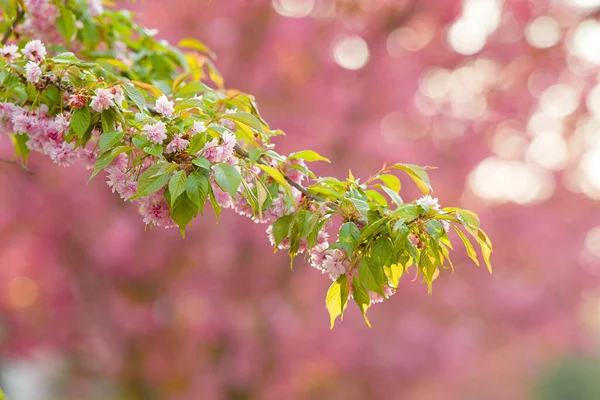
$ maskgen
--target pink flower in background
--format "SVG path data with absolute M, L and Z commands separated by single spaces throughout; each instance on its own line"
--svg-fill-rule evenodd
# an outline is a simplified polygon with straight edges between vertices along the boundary
M 104 11 L 103 7 L 102 0 L 89 0 L 87 1 L 88 11 L 90 17 L 94 17 L 99 15 L 103 13 Z
M 58 15 L 58 11 L 54 5 L 50 0 L 24 0 L 27 7 L 27 12 L 25 20 L 21 28 L 25 32 L 36 35 L 45 35 L 50 33 L 56 29 L 56 19 Z
M 38 63 L 42 61 L 45 57 L 47 53 L 46 49 L 43 43 L 39 40 L 30 40 L 26 45 L 23 50 L 23 54 L 25 58 L 31 61 Z
M 93 110 L 97 112 L 101 112 L 108 109 L 113 105 L 114 95 L 110 89 L 100 88 L 96 90 L 95 94 L 92 98 L 90 105 Z
M 12 44 L 10 45 L 6 45 L 2 48 L 0 50 L 0 56 L 2 56 L 7 62 L 11 63 L 15 61 L 19 56 L 18 50 L 19 50 L 17 45 Z
M 425 206 L 431 209 L 436 211 L 440 211 L 441 209 L 440 205 L 438 204 L 438 200 L 437 198 L 433 198 L 429 195 L 428 195 L 416 200 L 416 204 L 418 205 Z
M 164 117 L 171 118 L 174 112 L 174 102 L 170 101 L 169 101 L 167 97 L 163 95 L 156 100 L 156 111 L 162 115 Z
M 166 125 L 161 121 L 159 121 L 154 124 L 145 125 L 141 132 L 146 135 L 149 140 L 153 143 L 158 144 L 162 144 L 167 137 L 166 132 Z
M 42 71 L 38 64 L 35 63 L 30 61 L 26 64 L 25 68 L 26 72 L 26 80 L 34 84 L 39 82 L 42 72 Z
M 181 135 L 178 134 L 173 136 L 173 138 L 170 143 L 166 146 L 166 152 L 169 153 L 173 153 L 184 150 L 189 146 L 189 141 L 185 139 L 183 139 Z

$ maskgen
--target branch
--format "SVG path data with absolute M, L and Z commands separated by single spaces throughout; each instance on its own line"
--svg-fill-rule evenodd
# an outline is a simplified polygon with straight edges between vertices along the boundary
M 23 17 L 24 17 L 25 13 L 24 9 L 20 8 L 19 8 L 16 16 L 12 23 L 7 29 L 4 34 L 0 43 L 4 46 L 14 31 L 16 27 L 20 22 Z
M 34 175 L 34 171 L 29 168 L 29 167 L 22 163 L 17 161 L 3 158 L 0 158 L 0 162 L 2 162 L 15 165 L 20 167 L 29 174 L 32 175 Z
M 286 182 L 298 190 L 307 198 L 314 201 L 323 202 L 327 207 L 336 212 L 341 213 L 340 208 L 337 204 L 330 202 L 325 199 L 310 192 L 306 188 L 299 184 L 294 181 L 282 172 L 281 173 L 286 181 Z M 236 143 L 234 150 L 238 155 L 245 158 L 249 158 L 249 153 Z M 360 227 L 366 225 L 366 221 L 362 219 L 353 219 Z M 269 166 L 269 164 L 259 158 L 256 162 L 260 164 Z

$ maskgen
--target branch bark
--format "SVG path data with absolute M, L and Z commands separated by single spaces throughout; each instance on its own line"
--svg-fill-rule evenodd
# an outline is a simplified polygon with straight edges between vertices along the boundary
M 34 171 L 32 170 L 24 164 L 20 162 L 13 160 L 2 158 L 0 158 L 0 162 L 2 162 L 15 165 L 20 167 L 29 174 L 32 175 L 34 175 Z
M 12 23 L 5 32 L 0 43 L 4 46 L 14 31 L 16 27 L 21 21 L 24 17 L 25 13 L 24 9 L 20 8 L 19 8 L 16 16 Z

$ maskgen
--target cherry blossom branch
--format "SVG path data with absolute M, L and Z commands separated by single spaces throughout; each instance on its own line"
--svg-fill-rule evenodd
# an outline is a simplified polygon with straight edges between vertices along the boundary
M 24 9 L 20 8 L 19 8 L 16 16 L 12 23 L 7 29 L 4 34 L 0 43 L 4 46 L 8 40 L 18 24 L 19 24 L 22 18 L 24 17 L 25 13 Z
M 2 158 L 0 158 L 0 162 L 2 162 L 15 165 L 20 167 L 29 174 L 32 175 L 34 175 L 34 171 L 32 170 L 24 164 L 20 162 L 13 160 Z

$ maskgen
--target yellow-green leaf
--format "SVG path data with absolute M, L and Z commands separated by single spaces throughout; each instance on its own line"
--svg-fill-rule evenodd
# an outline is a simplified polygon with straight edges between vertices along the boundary
M 349 292 L 348 284 L 346 275 L 344 273 L 331 285 L 327 293 L 326 300 L 326 307 L 330 316 L 330 329 L 333 329 L 336 320 L 339 315 L 341 320 L 343 317 L 343 313 L 346 309 Z

